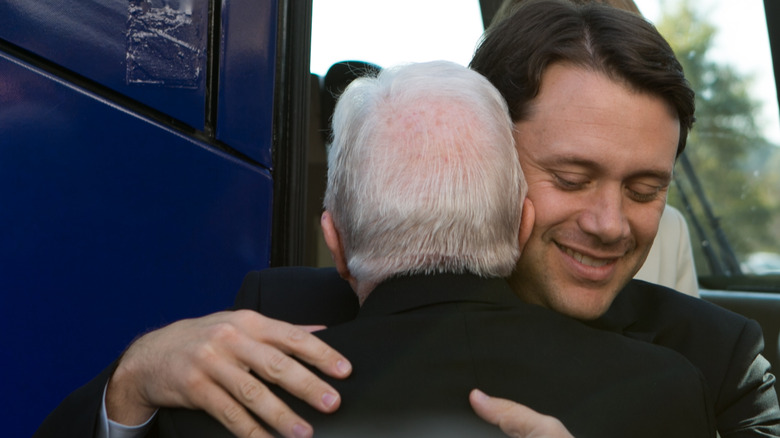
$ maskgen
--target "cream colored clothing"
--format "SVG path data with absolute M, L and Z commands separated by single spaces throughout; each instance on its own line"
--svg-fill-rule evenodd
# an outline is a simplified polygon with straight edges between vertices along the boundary
M 680 211 L 671 206 L 667 205 L 661 219 L 658 232 L 647 259 L 635 278 L 669 287 L 689 295 L 699 297 L 698 283 L 694 264 L 689 231 L 685 219 Z

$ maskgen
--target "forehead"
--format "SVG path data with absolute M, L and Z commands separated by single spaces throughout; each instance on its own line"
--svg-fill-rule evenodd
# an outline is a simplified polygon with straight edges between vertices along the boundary
M 516 122 L 516 140 L 521 153 L 538 160 L 567 160 L 580 163 L 589 163 L 608 168 L 618 166 L 625 167 L 629 165 L 671 173 L 679 139 L 679 121 L 669 105 L 659 97 L 637 92 L 601 73 L 565 64 L 554 64 L 547 69 L 543 76 L 539 93 L 531 102 L 527 118 Z

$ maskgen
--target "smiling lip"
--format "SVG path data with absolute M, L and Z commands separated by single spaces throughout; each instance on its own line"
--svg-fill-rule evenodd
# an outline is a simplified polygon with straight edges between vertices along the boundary
M 566 254 L 578 262 L 589 267 L 600 268 L 612 263 L 617 259 L 613 258 L 594 258 L 575 251 L 570 248 L 558 245 L 561 250 Z

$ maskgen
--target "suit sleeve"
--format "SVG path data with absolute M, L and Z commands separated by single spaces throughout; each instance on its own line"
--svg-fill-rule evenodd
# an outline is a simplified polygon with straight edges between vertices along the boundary
M 749 320 L 745 325 L 733 351 L 732 360 L 721 389 L 725 393 L 718 396 L 715 408 L 719 432 L 722 438 L 773 437 L 780 437 L 780 409 L 775 388 L 775 377 L 770 371 L 770 363 L 760 354 L 763 350 L 763 338 L 761 328 L 757 322 Z
M 233 310 L 246 309 L 260 311 L 260 283 L 260 271 L 252 271 L 245 275 L 244 279 L 234 301 Z
M 97 424 L 102 402 L 104 388 L 113 373 L 118 361 L 115 361 L 95 378 L 66 397 L 60 405 L 48 415 L 33 436 L 35 438 L 62 437 L 82 437 L 87 438 L 96 436 Z

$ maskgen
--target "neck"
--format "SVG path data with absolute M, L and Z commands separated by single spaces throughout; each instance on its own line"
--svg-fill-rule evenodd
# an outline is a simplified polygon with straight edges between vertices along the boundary
M 362 306 L 365 300 L 368 296 L 374 289 L 377 285 L 376 283 L 372 283 L 364 281 L 352 280 L 354 281 L 350 281 L 353 290 L 356 294 L 358 298 L 360 307 Z

